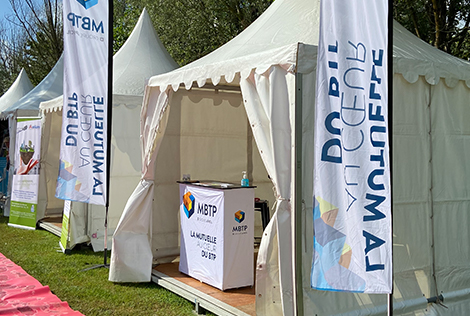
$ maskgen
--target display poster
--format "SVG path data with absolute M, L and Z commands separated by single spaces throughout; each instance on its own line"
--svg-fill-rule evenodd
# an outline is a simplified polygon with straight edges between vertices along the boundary
M 108 65 L 109 7 L 108 0 L 63 0 L 64 39 L 64 71 L 63 118 L 60 151 L 60 162 L 56 193 L 56 197 L 66 200 L 83 202 L 101 205 L 105 205 L 106 195 L 107 116 L 108 102 Z
M 63 252 L 64 252 L 64 254 L 68 247 L 69 236 L 70 232 L 70 219 L 71 205 L 71 201 L 66 200 L 65 202 L 64 200 L 64 207 L 63 212 L 62 223 L 61 236 L 59 244 Z
M 40 169 L 41 127 L 41 120 L 38 118 L 19 118 L 17 121 L 16 138 L 14 148 L 14 153 L 15 157 L 14 162 L 9 225 L 29 229 L 35 229 L 36 225 L 36 217 L 38 198 L 39 175 Z
M 313 289 L 371 293 L 391 293 L 392 285 L 391 193 L 387 111 L 388 101 L 387 89 L 388 1 L 351 1 L 321 1 L 320 36 L 318 55 L 316 98 L 313 225 L 314 239 L 313 261 L 311 273 L 311 285 Z
M 219 190 L 194 186 L 180 185 L 181 248 L 179 270 L 184 273 L 199 280 L 222 290 L 230 288 L 253 285 L 253 269 L 254 217 L 253 213 L 254 203 L 254 189 L 230 190 Z

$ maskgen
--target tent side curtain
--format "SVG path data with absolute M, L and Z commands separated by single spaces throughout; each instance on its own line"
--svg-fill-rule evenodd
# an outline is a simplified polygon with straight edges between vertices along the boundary
M 393 207 L 394 225 L 393 229 L 394 273 L 394 315 L 424 314 L 443 315 L 463 315 L 470 307 L 470 302 L 468 249 L 457 245 L 465 245 L 469 239 L 468 231 L 470 194 L 467 183 L 470 176 L 464 157 L 468 156 L 470 128 L 467 123 L 470 118 L 466 106 L 470 90 L 462 80 L 452 89 L 443 80 L 434 85 L 429 84 L 423 75 L 411 84 L 402 74 L 394 74 L 393 108 Z M 371 295 L 355 293 L 337 293 L 310 289 L 310 275 L 313 250 L 312 205 L 308 202 L 302 230 L 305 237 L 302 249 L 303 267 L 304 310 L 320 314 L 337 315 L 384 315 L 387 307 L 386 295 Z M 442 294 L 445 307 L 438 304 L 429 305 L 427 299 Z
M 393 81 L 394 86 L 393 95 L 394 106 L 393 111 L 393 231 L 394 306 L 396 315 L 418 314 L 423 313 L 428 306 L 426 298 L 436 295 L 436 289 L 432 278 L 431 263 L 432 262 L 430 224 L 430 190 L 431 186 L 429 174 L 430 162 L 429 113 L 429 85 L 423 76 L 416 83 L 410 84 L 401 74 L 395 74 Z M 387 295 L 356 293 L 342 293 L 310 289 L 313 252 L 313 204 L 308 203 L 301 234 L 305 236 L 302 249 L 303 268 L 304 310 L 311 310 L 318 314 L 333 315 L 385 315 L 387 308 Z
M 151 88 L 148 87 L 146 92 L 141 114 L 142 164 L 142 178 L 127 203 L 115 231 L 113 238 L 109 280 L 115 282 L 149 282 L 151 278 L 152 260 L 153 260 L 151 243 L 152 237 L 152 216 L 153 208 L 155 163 L 158 152 L 167 124 L 169 113 L 169 91 L 160 91 L 158 87 L 153 89 L 156 93 L 150 93 Z
M 264 73 L 254 72 L 250 77 L 240 82 L 241 89 L 247 114 L 255 140 L 268 173 L 274 185 L 276 198 L 274 215 L 269 225 L 264 232 L 258 255 L 256 278 L 257 313 L 261 315 L 294 315 L 292 257 L 293 259 L 291 223 L 291 208 L 292 193 L 291 186 L 292 164 L 291 160 L 292 146 L 292 129 L 293 123 L 291 110 L 293 105 L 292 90 L 295 85 L 295 76 L 279 66 L 274 66 Z
M 470 233 L 468 227 L 470 223 L 470 171 L 467 158 L 470 154 L 470 113 L 468 109 L 468 100 L 470 96 L 470 89 L 464 81 L 460 81 L 452 88 L 441 82 L 429 89 L 430 101 L 429 109 L 431 118 L 429 121 L 431 136 L 430 152 L 432 163 L 431 179 L 432 187 L 431 195 L 432 199 L 431 229 L 434 246 L 433 266 L 436 279 L 436 292 L 443 295 L 448 310 L 438 305 L 432 308 L 439 314 L 446 312 L 450 315 L 466 315 L 470 309 L 470 268 L 468 243 L 470 239 Z

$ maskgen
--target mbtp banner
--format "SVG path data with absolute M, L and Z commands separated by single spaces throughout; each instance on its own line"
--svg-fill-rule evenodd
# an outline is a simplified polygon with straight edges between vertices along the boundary
M 107 128 L 108 124 L 107 119 L 108 95 L 108 83 L 109 9 L 108 0 L 64 0 L 63 4 L 64 24 L 64 92 L 63 117 L 60 156 L 60 166 L 55 197 L 66 200 L 84 202 L 101 205 L 105 205 L 106 199 L 106 180 Z
M 320 36 L 318 56 L 316 99 L 314 181 L 314 245 L 311 284 L 312 288 L 322 290 L 345 291 L 371 293 L 391 293 L 392 284 L 391 196 L 387 109 L 387 37 L 388 2 L 383 0 L 377 1 L 350 0 L 346 1 L 321 1 Z

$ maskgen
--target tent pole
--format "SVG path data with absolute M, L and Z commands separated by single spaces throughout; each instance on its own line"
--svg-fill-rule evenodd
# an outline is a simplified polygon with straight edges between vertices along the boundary
M 108 30 L 108 102 L 107 109 L 108 107 L 107 116 L 107 139 L 106 162 L 106 195 L 105 216 L 104 229 L 105 227 L 104 246 L 104 267 L 110 267 L 107 264 L 107 247 L 108 225 L 108 217 L 110 194 L 110 183 L 111 161 L 111 149 L 112 127 L 112 115 L 113 103 L 112 99 L 113 95 L 113 0 L 108 0 L 109 19 L 108 22 L 109 23 Z
M 295 183 L 294 200 L 294 234 L 295 238 L 294 249 L 294 292 L 295 315 L 300 316 L 304 316 L 303 295 L 303 282 L 302 259 L 303 255 L 302 248 L 302 221 L 302 210 L 303 206 L 302 193 L 302 129 L 302 73 L 296 73 L 295 76 L 295 154 L 295 172 L 294 179 Z
M 108 225 L 108 218 L 110 186 L 111 143 L 112 127 L 112 111 L 113 73 L 113 0 L 108 0 L 108 14 L 109 18 L 108 23 L 108 80 L 108 86 L 107 97 L 108 101 L 107 106 L 107 129 L 106 168 L 106 193 L 105 210 L 104 233 L 104 263 L 101 265 L 97 265 L 80 271 L 85 271 L 102 267 L 109 268 L 107 261 L 107 247 Z
M 390 219 L 391 226 L 390 233 L 391 234 L 390 239 L 392 242 L 391 252 L 392 260 L 392 285 L 391 293 L 388 294 L 387 298 L 388 312 L 388 316 L 393 316 L 393 288 L 394 284 L 393 269 L 393 168 L 392 170 L 393 162 L 393 1 L 389 0 L 388 3 L 388 41 L 387 58 L 388 66 L 387 64 L 388 87 L 388 105 L 387 103 L 388 111 L 388 126 L 389 148 L 390 186 L 391 193 L 390 196 L 391 200 Z

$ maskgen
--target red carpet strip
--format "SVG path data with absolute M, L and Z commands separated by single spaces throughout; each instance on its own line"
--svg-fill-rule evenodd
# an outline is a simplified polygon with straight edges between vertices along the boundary
M 0 315 L 32 315 L 36 316 L 45 315 L 63 315 L 84 316 L 80 313 L 72 310 L 66 302 L 62 302 L 58 297 L 52 294 L 48 286 L 42 286 L 38 281 L 28 274 L 20 267 L 0 253 Z

